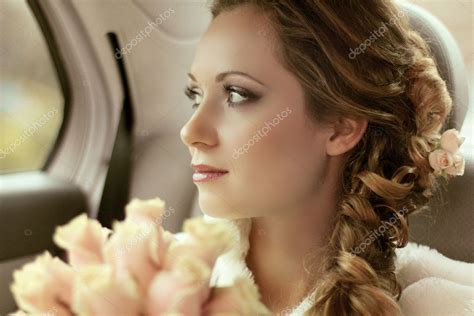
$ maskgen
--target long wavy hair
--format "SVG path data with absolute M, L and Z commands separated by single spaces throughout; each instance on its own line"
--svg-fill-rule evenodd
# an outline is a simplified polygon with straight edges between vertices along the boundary
M 328 244 L 328 255 L 323 265 L 325 272 L 314 287 L 315 301 L 307 315 L 401 315 L 397 302 L 402 291 L 395 272 L 396 248 L 404 247 L 408 241 L 408 216 L 424 208 L 437 186 L 427 156 L 434 148 L 434 140 L 440 133 L 451 110 L 452 100 L 440 75 L 426 42 L 410 27 L 406 16 L 392 1 L 372 0 L 361 1 L 351 0 L 213 0 L 209 6 L 213 17 L 242 5 L 253 5 L 268 18 L 277 36 L 278 54 L 282 64 L 298 78 L 305 92 L 307 114 L 317 122 L 325 122 L 339 116 L 366 118 L 369 123 L 363 138 L 348 155 L 344 167 L 341 197 L 334 225 Z

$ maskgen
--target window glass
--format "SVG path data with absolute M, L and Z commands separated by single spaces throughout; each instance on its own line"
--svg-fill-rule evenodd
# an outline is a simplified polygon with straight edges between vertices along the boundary
M 41 30 L 32 12 L 25 0 L 0 0 L 0 148 L 0 173 L 8 173 L 39 169 L 43 167 L 55 143 L 63 119 L 64 99 L 52 58 Z

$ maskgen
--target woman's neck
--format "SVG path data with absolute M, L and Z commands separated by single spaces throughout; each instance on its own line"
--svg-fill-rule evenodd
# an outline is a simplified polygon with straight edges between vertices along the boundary
M 279 312 L 289 307 L 293 307 L 303 299 L 313 287 L 320 272 L 318 268 L 323 259 L 322 251 L 327 243 L 326 239 L 335 209 L 335 195 L 328 194 L 325 199 L 315 198 L 296 208 L 298 211 L 276 216 L 252 218 L 252 226 L 249 238 L 250 246 L 246 259 L 247 265 L 252 272 L 262 297 L 262 301 L 274 312 Z

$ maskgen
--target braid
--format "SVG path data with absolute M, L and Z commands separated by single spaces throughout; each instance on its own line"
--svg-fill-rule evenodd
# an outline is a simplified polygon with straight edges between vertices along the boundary
M 308 315 L 400 315 L 401 312 L 395 300 L 400 298 L 401 288 L 396 278 L 394 262 L 394 247 L 404 247 L 408 241 L 408 215 L 412 214 L 418 207 L 426 204 L 436 184 L 427 157 L 451 110 L 452 102 L 444 82 L 440 76 L 425 41 L 415 31 L 408 31 L 408 37 L 413 47 L 413 64 L 407 71 L 405 75 L 407 82 L 406 96 L 415 110 L 415 130 L 409 136 L 410 141 L 406 144 L 406 152 L 409 160 L 395 171 L 390 180 L 385 178 L 382 158 L 391 156 L 387 138 L 375 140 L 369 128 L 366 136 L 355 150 L 346 167 L 345 179 L 355 179 L 345 186 L 346 192 L 341 199 L 340 208 L 329 246 L 332 251 L 331 260 L 328 264 L 329 272 L 316 290 L 317 300 Z M 368 153 L 360 156 L 361 152 Z M 404 204 L 403 208 L 396 210 Z
M 411 31 L 408 33 L 411 43 L 417 48 L 415 57 L 416 59 L 414 66 L 407 71 L 406 77 L 409 82 L 407 93 L 410 100 L 414 105 L 416 109 L 416 133 L 411 138 L 408 152 L 411 159 L 418 169 L 420 175 L 418 181 L 419 186 L 425 189 L 425 196 L 430 197 L 432 194 L 432 188 L 436 185 L 431 170 L 428 159 L 429 152 L 433 150 L 433 142 L 439 136 L 440 131 L 450 112 L 452 107 L 452 100 L 448 92 L 445 82 L 441 79 L 434 61 L 429 54 L 429 50 L 425 42 L 418 33 Z

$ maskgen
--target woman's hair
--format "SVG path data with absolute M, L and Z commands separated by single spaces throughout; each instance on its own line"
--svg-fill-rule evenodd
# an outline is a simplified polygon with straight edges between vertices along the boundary
M 434 148 L 434 139 L 439 136 L 451 109 L 452 101 L 425 41 L 409 25 L 406 16 L 391 1 L 373 0 L 362 1 L 318 0 L 214 0 L 210 7 L 214 18 L 223 12 L 244 4 L 253 5 L 269 19 L 278 39 L 277 50 L 282 64 L 298 78 L 305 91 L 307 114 L 317 122 L 327 122 L 338 117 L 364 118 L 368 120 L 367 130 L 356 147 L 348 153 L 343 172 L 342 193 L 334 225 L 328 244 L 328 256 L 323 265 L 325 272 L 314 287 L 315 301 L 308 315 L 401 315 L 397 302 L 402 291 L 395 272 L 396 248 L 404 247 L 408 241 L 408 215 L 425 207 L 436 185 L 427 156 Z

